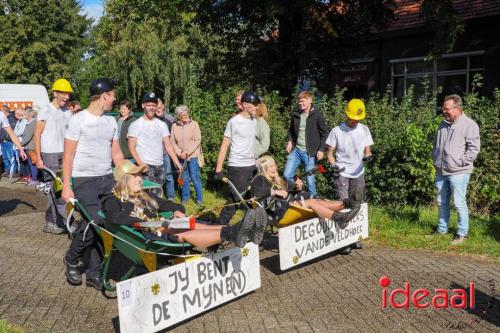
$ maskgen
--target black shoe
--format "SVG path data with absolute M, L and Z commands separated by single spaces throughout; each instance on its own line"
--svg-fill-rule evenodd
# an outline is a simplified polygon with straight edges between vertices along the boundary
M 340 250 L 340 254 L 343 255 L 347 255 L 351 254 L 352 250 L 351 252 L 351 248 L 352 247 L 348 246 Z
M 258 206 L 255 210 L 255 220 L 253 236 L 252 242 L 258 245 L 261 244 L 264 236 L 264 232 L 266 227 L 267 227 L 267 214 L 264 208 Z
M 350 211 L 346 212 L 337 212 L 333 213 L 332 218 L 333 221 L 337 224 L 340 229 L 345 229 L 348 225 L 351 220 L 357 215 L 360 209 L 360 205 L 356 207 L 351 209 Z
M 103 289 L 103 281 L 101 277 L 99 276 L 97 276 L 97 277 L 89 279 L 86 280 L 86 286 L 95 288 L 97 290 L 102 291 Z
M 255 224 L 255 210 L 251 209 L 245 213 L 245 214 L 242 221 L 239 224 L 239 230 L 235 243 L 236 246 L 242 248 L 250 241 L 250 236 L 252 232 L 254 224 Z
M 356 249 L 354 250 L 363 249 L 363 244 L 361 242 L 357 242 L 355 243 L 350 245 L 351 249 Z
M 75 286 L 83 284 L 82 283 L 82 276 L 80 271 L 80 267 L 77 265 L 72 265 L 67 262 L 65 258 L 63 258 L 63 262 L 65 267 L 65 273 L 67 280 L 68 283 Z

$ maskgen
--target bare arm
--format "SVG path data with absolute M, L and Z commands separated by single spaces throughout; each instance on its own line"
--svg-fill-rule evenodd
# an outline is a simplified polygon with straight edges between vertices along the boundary
M 364 157 L 371 156 L 372 156 L 371 148 L 370 146 L 366 146 L 364 149 Z
M 3 129 L 6 131 L 14 145 L 18 148 L 21 156 L 24 161 L 26 159 L 26 155 L 24 151 L 23 147 L 17 136 L 14 132 L 10 126 Z
M 131 154 L 137 165 L 141 166 L 145 165 L 142 160 L 138 154 L 136 149 L 137 143 L 137 138 L 135 137 L 128 137 L 128 146 Z
M 180 163 L 178 159 L 175 151 L 170 141 L 170 140 L 169 136 L 165 136 L 164 138 L 163 136 L 163 140 L 165 148 L 168 154 L 174 163 L 174 164 L 178 170 L 181 170 L 182 169 L 182 165 Z
M 71 182 L 73 162 L 78 142 L 73 140 L 65 139 L 64 142 L 63 165 L 62 167 L 63 171 L 63 182 L 62 197 L 65 202 L 69 202 L 69 199 L 74 197 L 74 194 L 71 188 Z
M 112 142 L 111 149 L 112 159 L 115 166 L 120 164 L 124 159 L 124 156 L 121 150 L 118 140 L 113 140 Z
M 36 159 L 37 157 L 36 165 L 39 169 L 43 169 L 44 165 L 41 155 L 41 136 L 44 130 L 45 126 L 45 122 L 43 121 L 37 120 L 36 123 L 35 131 L 33 141 L 34 139 Z
M 328 161 L 331 165 L 335 164 L 335 159 L 333 155 L 335 151 L 335 148 L 327 145 L 327 157 Z
M 230 145 L 231 141 L 232 140 L 228 137 L 224 137 L 220 148 L 219 155 L 218 153 L 216 168 L 215 173 L 222 172 L 222 170 L 225 158 L 227 154 L 227 151 Z

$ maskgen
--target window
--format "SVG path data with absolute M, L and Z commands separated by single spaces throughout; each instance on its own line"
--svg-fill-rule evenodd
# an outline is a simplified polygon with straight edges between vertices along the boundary
M 475 51 L 473 52 L 446 54 L 438 59 L 428 59 L 424 57 L 391 60 L 391 75 L 392 97 L 403 97 L 407 92 L 411 85 L 414 87 L 414 93 L 417 97 L 429 92 L 429 89 L 435 90 L 439 87 L 443 87 L 443 91 L 438 96 L 438 105 L 440 105 L 445 95 L 454 94 L 464 94 L 469 92 L 472 87 L 473 75 L 484 72 L 484 51 Z

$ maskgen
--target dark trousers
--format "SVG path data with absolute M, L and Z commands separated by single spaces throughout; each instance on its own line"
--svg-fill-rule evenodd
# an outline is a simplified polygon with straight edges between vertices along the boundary
M 241 194 L 247 190 L 256 172 L 256 166 L 240 167 L 234 167 L 228 166 L 228 178 L 234 185 L 240 194 Z M 236 205 L 230 205 L 223 208 L 220 213 L 219 220 L 221 224 L 228 224 L 235 213 L 236 213 L 237 207 Z M 231 204 L 239 201 L 236 195 L 230 190 L 227 204 Z
M 65 228 L 65 223 L 67 215 L 66 212 L 66 205 L 62 198 L 58 198 L 56 194 L 52 185 L 48 198 L 47 209 L 45 213 L 45 219 L 46 223 L 54 223 L 61 228 Z M 62 167 L 62 157 L 63 153 L 42 153 L 42 158 L 45 166 L 50 169 L 55 173 Z M 43 173 L 44 181 L 52 183 L 53 180 L 47 173 Z
M 160 189 L 155 189 L 149 190 L 152 192 L 161 197 L 162 193 L 163 184 L 164 184 L 166 177 L 165 172 L 164 165 L 155 166 L 153 165 L 148 165 L 148 170 L 143 176 L 143 178 L 151 181 L 160 185 Z
M 103 195 L 111 193 L 115 183 L 112 174 L 96 177 L 77 177 L 73 179 L 73 190 L 75 197 L 85 208 L 95 223 L 99 224 L 102 219 L 97 215 L 101 207 L 101 200 Z M 86 271 L 86 278 L 91 279 L 100 275 L 101 262 L 102 262 L 98 249 L 98 243 L 99 237 L 91 226 L 85 231 L 88 225 L 84 221 L 75 232 L 74 238 L 66 255 L 66 261 L 72 265 L 77 265 L 84 252 L 88 252 L 88 263 Z

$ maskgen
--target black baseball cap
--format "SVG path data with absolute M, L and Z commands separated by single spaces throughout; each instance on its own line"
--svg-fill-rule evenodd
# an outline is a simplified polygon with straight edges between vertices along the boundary
M 89 87 L 90 95 L 90 96 L 94 96 L 99 95 L 103 93 L 108 92 L 114 89 L 117 83 L 115 80 L 107 78 L 100 78 L 91 82 Z
M 241 102 L 244 102 L 254 104 L 254 105 L 262 103 L 261 102 L 261 98 L 255 94 L 251 92 L 246 91 L 242 94 L 241 98 Z
M 148 92 L 143 96 L 142 101 L 142 103 L 151 102 L 159 103 L 158 102 L 158 96 L 153 92 Z

